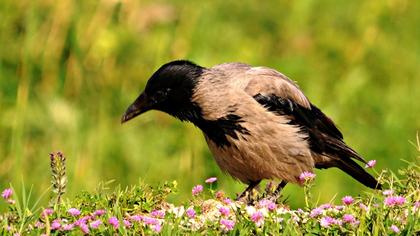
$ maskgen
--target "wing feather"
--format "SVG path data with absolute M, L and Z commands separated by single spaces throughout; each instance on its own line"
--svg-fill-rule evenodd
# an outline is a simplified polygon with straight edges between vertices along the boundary
M 245 89 L 246 92 L 269 111 L 279 115 L 285 116 L 290 120 L 289 124 L 299 126 L 302 131 L 308 135 L 308 140 L 312 150 L 317 153 L 341 159 L 351 157 L 363 162 L 367 162 L 362 157 L 344 143 L 342 134 L 331 119 L 323 113 L 323 112 L 310 102 L 299 88 L 294 82 L 282 74 L 272 69 L 261 67 L 249 69 L 248 74 L 253 75 Z

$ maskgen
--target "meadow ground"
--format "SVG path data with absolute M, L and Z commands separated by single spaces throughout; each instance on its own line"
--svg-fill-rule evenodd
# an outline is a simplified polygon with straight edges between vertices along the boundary
M 177 190 L 177 181 L 167 182 L 155 188 L 143 183 L 130 187 L 111 190 L 107 188 L 107 183 L 102 184 L 94 191 L 85 191 L 70 199 L 64 197 L 67 184 L 65 165 L 65 156 L 61 153 L 53 153 L 50 155 L 52 179 L 49 205 L 39 205 L 43 196 L 38 197 L 35 203 L 31 204 L 32 192 L 28 193 L 23 189 L 18 196 L 13 188 L 8 188 L 2 191 L 3 204 L 7 204 L 9 209 L 0 215 L 0 232 L 4 235 L 80 235 L 84 234 L 97 235 L 149 235 L 153 234 L 168 235 L 221 235 L 393 235 L 418 235 L 420 231 L 420 156 L 417 161 L 400 170 L 398 175 L 388 170 L 381 171 L 379 179 L 384 189 L 354 197 L 349 195 L 341 198 L 339 204 L 334 204 L 333 201 L 321 204 L 314 199 L 311 192 L 316 174 L 304 171 L 299 178 L 304 185 L 304 206 L 296 209 L 290 208 L 286 200 L 269 198 L 275 189 L 275 185 L 268 185 L 265 192 L 254 192 L 246 198 L 248 202 L 232 200 L 223 190 L 213 188 L 218 178 L 212 177 L 193 187 L 189 198 L 181 204 L 173 204 L 166 199 Z M 420 139 L 417 143 L 420 154 Z M 373 163 L 366 168 L 375 168 Z
M 220 172 L 209 152 L 201 133 L 192 125 L 179 122 L 165 114 L 153 111 L 123 126 L 119 125 L 120 117 L 130 102 L 138 95 L 151 73 L 164 63 L 173 59 L 186 58 L 205 66 L 232 61 L 238 61 L 276 68 L 297 82 L 309 98 L 335 121 L 344 134 L 346 142 L 369 160 L 377 160 L 377 170 L 388 169 L 395 171 L 407 165 L 402 161 L 415 162 L 416 151 L 410 144 L 420 127 L 420 91 L 420 29 L 420 2 L 399 0 L 381 1 L 263 1 L 155 1 L 98 1 L 2 0 L 0 7 L 0 122 L 0 189 L 7 189 L 10 183 L 19 190 L 24 182 L 27 191 L 32 188 L 33 196 L 40 196 L 50 187 L 49 161 L 48 152 L 61 150 L 66 154 L 68 184 L 66 196 L 71 200 L 82 191 L 95 189 L 99 183 L 114 180 L 110 187 L 136 185 L 140 180 L 152 186 L 174 181 L 178 182 L 178 193 L 169 195 L 169 201 L 179 205 L 190 197 L 191 187 L 214 175 L 219 179 L 214 187 L 225 191 L 227 196 L 232 197 L 246 187 Z M 313 198 L 322 202 L 340 203 L 342 197 L 349 195 L 356 197 L 370 191 L 338 170 L 316 171 L 315 187 L 311 189 Z M 302 188 L 287 185 L 283 195 L 289 196 L 289 204 L 294 210 L 305 205 Z M 7 205 L 0 203 L 0 211 L 7 210 Z M 44 197 L 41 205 L 45 206 L 49 202 Z

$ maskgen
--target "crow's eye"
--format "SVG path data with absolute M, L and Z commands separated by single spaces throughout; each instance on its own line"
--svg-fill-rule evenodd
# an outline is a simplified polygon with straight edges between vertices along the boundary
M 155 96 L 157 97 L 161 97 L 167 94 L 165 93 L 167 92 L 160 90 L 156 92 Z
M 163 88 L 165 89 L 161 89 L 155 92 L 155 93 L 151 99 L 152 101 L 152 103 L 158 103 L 163 101 L 167 98 L 168 94 L 171 89 L 169 88 Z
M 161 89 L 156 92 L 156 96 L 165 96 L 169 93 L 171 89 L 169 88 L 165 88 Z

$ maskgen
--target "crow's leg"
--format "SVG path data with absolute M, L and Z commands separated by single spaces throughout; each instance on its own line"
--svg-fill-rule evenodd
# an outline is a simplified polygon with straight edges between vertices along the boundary
M 279 195 L 283 188 L 287 185 L 287 181 L 282 180 L 278 185 L 274 193 L 274 195 Z
M 278 185 L 275 191 L 271 194 L 270 193 L 269 199 L 275 202 L 277 201 L 277 200 L 280 196 L 280 194 L 283 188 L 286 186 L 287 182 L 287 181 L 282 180 Z
M 242 200 L 248 196 L 246 195 L 250 196 L 252 192 L 253 189 L 257 186 L 258 186 L 261 181 L 262 180 L 257 180 L 259 181 L 254 181 L 250 182 L 248 186 L 245 190 L 245 191 L 240 194 L 237 198 L 237 201 Z

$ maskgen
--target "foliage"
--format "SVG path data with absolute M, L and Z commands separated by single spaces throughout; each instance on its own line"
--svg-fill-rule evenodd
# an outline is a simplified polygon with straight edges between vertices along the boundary
M 321 205 L 311 200 L 309 188 L 313 186 L 314 174 L 302 173 L 302 179 L 305 183 L 305 193 L 306 207 L 293 210 L 284 201 L 275 202 L 264 194 L 252 195 L 249 204 L 231 199 L 221 190 L 216 191 L 214 187 L 217 178 L 209 178 L 204 189 L 202 185 L 196 185 L 192 190 L 192 198 L 183 204 L 176 206 L 167 200 L 168 195 L 176 191 L 177 182 L 165 183 L 155 188 L 143 183 L 130 188 L 109 190 L 106 183 L 100 185 L 95 192 L 83 192 L 73 199 L 64 201 L 52 201 L 49 207 L 36 209 L 27 205 L 27 200 L 23 197 L 24 204 L 14 195 L 12 189 L 5 189 L 1 195 L 10 209 L 0 215 L 1 227 L 0 232 L 6 235 L 39 234 L 49 235 L 76 234 L 101 234 L 147 235 L 154 234 L 171 235 L 175 234 L 238 235 L 275 235 L 280 233 L 288 235 L 304 235 L 308 234 L 325 235 L 388 235 L 392 234 L 415 235 L 420 233 L 420 165 L 412 162 L 408 167 L 400 171 L 400 177 L 387 169 L 380 174 L 380 181 L 387 189 L 366 193 L 359 197 L 346 196 L 338 206 L 330 202 Z M 60 192 L 54 189 L 61 188 L 52 183 L 53 193 L 52 199 L 56 199 Z M 54 179 L 56 173 L 53 166 L 52 173 Z M 60 153 L 51 156 L 64 156 Z

